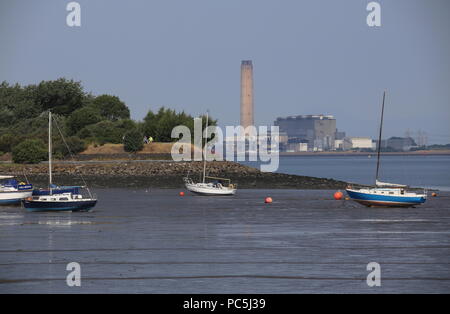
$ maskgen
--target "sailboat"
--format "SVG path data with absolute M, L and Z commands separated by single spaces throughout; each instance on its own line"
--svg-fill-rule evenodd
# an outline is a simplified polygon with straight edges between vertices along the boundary
M 0 175 L 0 204 L 10 205 L 11 204 L 20 204 L 22 200 L 32 195 L 33 188 L 32 184 L 27 183 L 23 182 L 18 182 L 14 176 L 4 176 Z
M 48 150 L 49 160 L 49 184 L 48 189 L 44 189 L 34 190 L 31 197 L 26 198 L 23 202 L 24 207 L 29 211 L 87 211 L 92 209 L 97 204 L 97 199 L 93 197 L 89 189 L 86 187 L 90 197 L 85 197 L 81 194 L 81 190 L 85 186 L 58 186 L 52 183 L 52 113 L 49 112 Z
M 427 191 L 425 190 L 419 191 L 410 189 L 407 185 L 383 182 L 379 180 L 380 159 L 381 153 L 381 142 L 386 92 L 384 92 L 383 97 L 381 113 L 381 121 L 379 131 L 377 157 L 377 163 L 375 181 L 375 187 L 354 187 L 351 185 L 347 187 L 346 191 L 350 199 L 363 205 L 370 207 L 412 207 L 416 205 L 419 205 L 425 202 L 427 198 Z
M 190 177 L 189 179 L 189 174 L 183 179 L 185 183 L 186 188 L 190 191 L 196 194 L 202 195 L 213 196 L 217 196 L 234 195 L 237 190 L 236 184 L 232 184 L 230 179 L 215 177 L 206 176 L 206 150 L 207 146 L 206 142 L 203 151 L 203 169 L 202 182 L 195 183 Z M 208 139 L 208 116 L 207 112 L 206 121 L 206 139 Z

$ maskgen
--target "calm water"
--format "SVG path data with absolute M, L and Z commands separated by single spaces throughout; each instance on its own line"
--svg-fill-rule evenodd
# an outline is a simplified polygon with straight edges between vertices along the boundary
M 369 158 L 368 155 L 362 156 L 331 156 L 320 155 L 316 156 L 280 156 L 280 166 L 278 172 L 284 173 L 331 178 L 351 182 L 365 184 L 373 184 L 375 180 L 376 164 L 376 154 Z M 386 182 L 407 184 L 412 186 L 434 188 L 442 190 L 450 191 L 450 156 L 446 155 L 424 156 L 389 155 L 391 156 L 382 156 L 382 160 L 380 168 L 380 179 Z M 258 167 L 258 163 L 242 162 L 251 166 Z
M 95 191 L 101 199 L 94 212 L 86 213 L 27 213 L 21 208 L 0 207 L 0 292 L 79 293 L 143 292 L 152 293 L 315 293 L 334 292 L 338 293 L 413 292 L 427 293 L 450 292 L 450 193 L 444 191 L 421 207 L 408 209 L 369 209 L 348 201 L 331 201 L 332 191 L 256 190 L 242 190 L 234 197 L 211 198 L 191 195 L 178 196 L 179 190 L 145 190 L 109 189 Z M 65 284 L 66 266 L 70 262 L 81 263 L 82 286 L 70 288 Z M 369 288 L 366 283 L 368 262 L 378 262 L 381 266 L 381 287 Z M 274 198 L 274 204 L 264 204 L 263 200 L 268 195 Z

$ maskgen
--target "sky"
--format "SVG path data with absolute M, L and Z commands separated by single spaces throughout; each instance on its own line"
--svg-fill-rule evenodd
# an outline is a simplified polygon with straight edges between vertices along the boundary
M 255 125 L 271 125 L 277 117 L 304 114 L 330 114 L 336 116 L 338 129 L 346 131 L 348 136 L 377 136 L 382 92 L 387 89 L 384 137 L 404 135 L 407 129 L 414 135 L 420 129 L 428 134 L 428 143 L 450 144 L 450 0 L 381 0 L 381 27 L 369 27 L 366 22 L 368 0 L 102 0 L 77 0 L 81 7 L 81 27 L 69 27 L 66 23 L 68 0 L 0 0 L 0 80 L 11 83 L 32 84 L 61 77 L 81 81 L 86 90 L 96 95 L 105 93 L 119 96 L 129 107 L 133 118 L 139 120 L 149 111 L 164 106 L 197 115 L 209 110 L 222 126 L 239 124 L 240 88 L 240 64 L 242 60 L 252 60 L 254 65 Z

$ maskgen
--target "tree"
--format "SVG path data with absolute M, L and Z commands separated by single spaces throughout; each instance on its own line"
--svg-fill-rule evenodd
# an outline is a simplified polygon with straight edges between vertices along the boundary
M 99 144 L 112 143 L 118 144 L 123 142 L 123 137 L 125 133 L 129 130 L 136 128 L 136 125 L 134 121 L 128 119 L 124 119 L 113 122 L 108 120 L 104 120 L 92 125 L 90 125 L 81 130 L 78 134 L 82 138 L 86 138 L 80 135 L 89 135 L 93 139 Z
M 45 144 L 41 140 L 31 139 L 27 139 L 14 147 L 12 154 L 13 160 L 15 163 L 30 164 L 38 163 L 47 159 L 47 152 Z
M 39 113 L 32 100 L 31 94 L 29 88 L 24 88 L 18 84 L 10 85 L 5 81 L 0 84 L 0 125 L 5 126 L 12 125 L 17 121 L 25 118 L 29 118 L 34 116 Z
M 127 131 L 124 136 L 124 150 L 127 152 L 132 152 L 134 153 L 143 149 L 143 136 L 141 132 L 140 133 L 138 129 L 132 129 L 128 131 Z
M 95 124 L 101 121 L 102 119 L 99 112 L 96 108 L 90 106 L 86 106 L 73 112 L 69 117 L 66 125 L 68 129 L 68 133 L 71 135 L 75 134 L 88 125 Z
M 190 130 L 192 135 L 194 132 L 194 118 L 184 112 L 177 113 L 175 110 L 168 109 L 161 107 L 156 114 L 150 110 L 147 114 L 144 120 L 142 127 L 145 135 L 153 137 L 156 141 L 165 142 L 171 142 L 176 140 L 171 137 L 171 132 L 174 127 L 179 125 L 183 125 L 187 126 Z M 203 130 L 205 129 L 206 125 L 206 116 L 201 116 L 202 120 Z M 209 117 L 209 125 L 216 125 L 217 121 Z
M 12 147 L 16 144 L 16 138 L 13 134 L 7 133 L 0 136 L 0 151 L 3 152 L 10 152 L 12 151 Z
M 130 119 L 130 112 L 127 106 L 118 97 L 104 94 L 95 98 L 92 103 L 92 106 L 97 109 L 102 117 L 111 121 L 116 121 L 120 119 Z
M 54 146 L 54 150 L 55 156 L 58 156 L 62 158 L 70 155 L 70 153 L 75 154 L 82 152 L 86 149 L 86 143 L 78 137 L 76 136 L 72 136 L 65 139 L 66 141 L 66 145 L 62 139 L 60 139 L 56 142 Z M 69 154 L 69 150 L 70 148 L 70 152 Z
M 87 97 L 80 82 L 76 82 L 72 80 L 68 80 L 64 78 L 60 78 L 53 81 L 43 81 L 36 86 L 29 85 L 30 93 L 35 105 L 40 109 L 40 112 L 50 110 L 56 114 L 68 115 L 74 111 L 82 107 L 87 102 Z

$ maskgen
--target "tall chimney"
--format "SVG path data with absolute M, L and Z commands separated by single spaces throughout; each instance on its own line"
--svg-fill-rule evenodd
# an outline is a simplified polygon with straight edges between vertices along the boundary
M 249 126 L 254 125 L 253 108 L 253 68 L 251 60 L 244 60 L 241 64 L 241 94 L 240 117 L 240 124 L 245 128 Z

